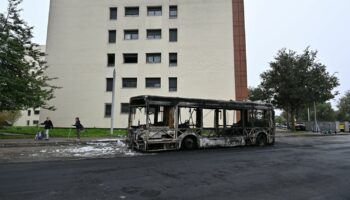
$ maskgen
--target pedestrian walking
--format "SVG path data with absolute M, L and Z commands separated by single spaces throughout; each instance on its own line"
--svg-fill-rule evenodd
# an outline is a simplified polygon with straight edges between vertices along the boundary
M 44 125 L 45 133 L 45 140 L 49 140 L 49 130 L 52 129 L 53 129 L 53 124 L 51 120 L 50 120 L 48 116 L 45 121 L 42 123 L 40 124 L 43 125 Z
M 77 134 L 77 140 L 80 141 L 80 132 L 82 131 L 83 127 L 83 126 L 80 121 L 79 117 L 76 117 L 75 120 L 75 124 L 72 126 L 75 126 Z

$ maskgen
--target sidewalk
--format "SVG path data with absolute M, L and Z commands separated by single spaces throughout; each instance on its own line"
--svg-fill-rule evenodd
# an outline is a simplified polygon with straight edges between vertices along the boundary
M 57 146 L 74 144 L 78 144 L 85 145 L 89 143 L 111 143 L 119 141 L 123 141 L 126 139 L 124 138 L 119 138 L 115 137 L 117 138 L 83 138 L 79 141 L 76 140 L 76 138 L 51 138 L 48 140 L 39 140 L 39 141 L 32 139 L 0 139 L 0 148 L 9 147 L 26 147 L 47 146 Z

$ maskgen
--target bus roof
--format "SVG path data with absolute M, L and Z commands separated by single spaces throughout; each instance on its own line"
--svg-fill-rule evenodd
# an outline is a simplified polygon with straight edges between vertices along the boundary
M 227 101 L 223 100 L 201 99 L 193 98 L 171 97 L 159 96 L 144 95 L 140 96 L 130 97 L 130 106 L 139 106 L 146 105 L 147 102 L 150 105 L 173 106 L 178 105 L 183 107 L 204 108 L 214 109 L 218 108 L 225 109 L 256 109 L 269 110 L 273 109 L 272 104 L 268 103 L 257 102 L 247 101 L 235 101 L 231 100 Z

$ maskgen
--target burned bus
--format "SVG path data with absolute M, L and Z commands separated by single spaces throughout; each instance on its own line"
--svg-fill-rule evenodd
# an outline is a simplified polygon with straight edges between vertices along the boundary
M 229 147 L 249 145 L 257 145 L 261 146 L 274 144 L 275 136 L 274 112 L 272 104 L 245 101 L 228 101 L 201 99 L 171 97 L 151 96 L 137 96 L 130 99 L 129 121 L 128 132 L 128 143 L 131 148 L 142 151 L 159 151 L 183 149 L 191 150 L 190 149 L 214 147 Z

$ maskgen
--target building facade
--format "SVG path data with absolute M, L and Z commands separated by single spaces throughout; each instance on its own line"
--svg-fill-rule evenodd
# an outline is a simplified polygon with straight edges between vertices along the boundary
M 26 110 L 21 111 L 21 116 L 14 124 L 14 126 L 35 126 L 39 125 L 40 110 L 39 108 L 35 109 L 31 108 Z
M 127 115 L 129 98 L 138 95 L 153 95 L 187 97 L 218 99 L 226 100 L 233 99 L 241 100 L 247 97 L 247 83 L 243 0 L 154 0 L 150 1 L 140 0 L 120 0 L 116 1 L 108 0 L 62 0 L 50 2 L 50 10 L 46 52 L 49 68 L 46 72 L 52 77 L 59 77 L 53 84 L 63 87 L 55 91 L 56 98 L 49 103 L 56 107 L 55 111 L 41 110 L 40 120 L 50 117 L 57 127 L 66 127 L 71 125 L 75 117 L 80 117 L 85 127 L 109 127 L 111 119 L 112 88 L 115 87 L 115 127 L 122 128 L 127 128 Z M 113 70 L 117 71 L 115 81 L 113 81 Z

